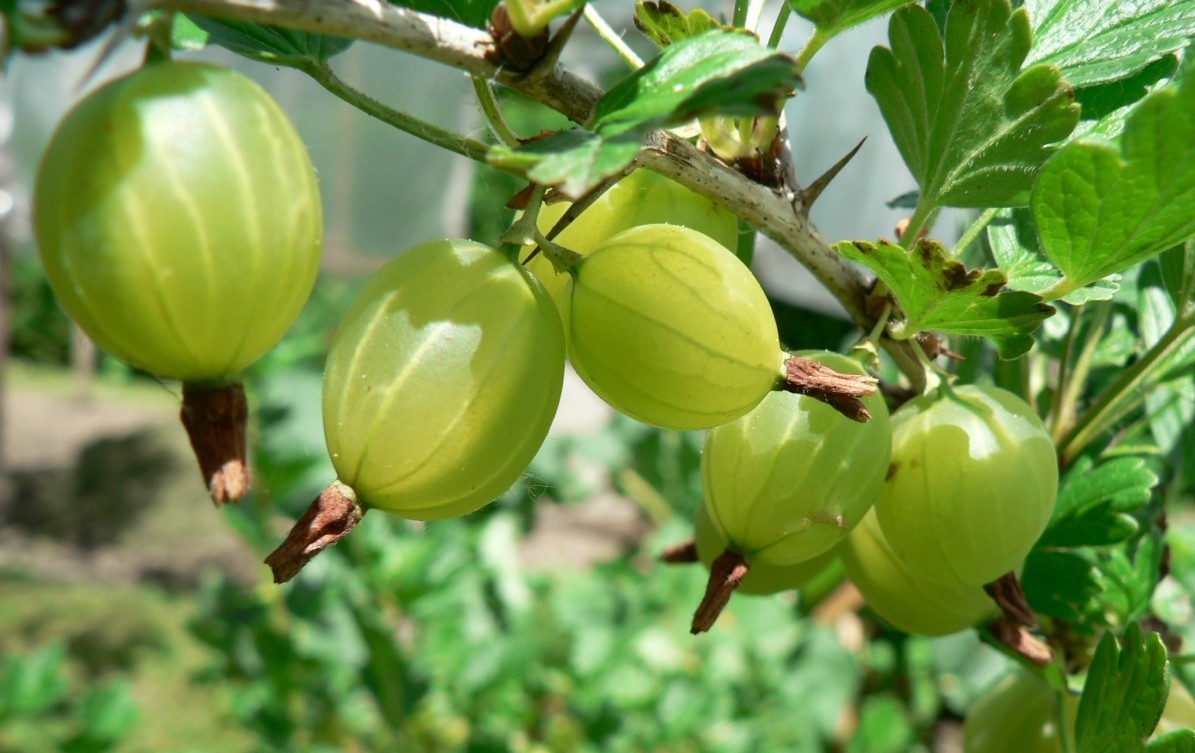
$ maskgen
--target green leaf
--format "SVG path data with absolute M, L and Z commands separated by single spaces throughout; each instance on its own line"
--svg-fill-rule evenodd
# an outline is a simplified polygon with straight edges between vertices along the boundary
M 207 35 L 207 41 L 221 46 L 251 59 L 277 64 L 292 66 L 309 62 L 323 62 L 348 48 L 352 43 L 351 39 L 322 35 L 252 23 L 220 20 L 198 15 L 186 16 L 195 28 Z M 193 42 L 198 39 L 196 32 L 192 30 L 185 34 L 185 41 Z
M 1094 461 L 1089 457 L 1084 456 L 1075 461 L 1063 479 L 1052 520 L 1056 521 L 1084 511 L 1102 503 L 1109 503 L 1114 510 L 1124 512 L 1136 510 L 1149 502 L 1153 488 L 1158 482 L 1158 478 L 1148 466 L 1144 458 L 1136 457 L 1121 457 L 1105 461 L 1094 467 Z
M 681 40 L 696 36 L 713 29 L 736 31 L 735 27 L 720 23 L 706 11 L 699 8 L 686 12 L 666 0 L 636 2 L 634 21 L 636 27 L 659 47 L 665 47 Z M 740 33 L 751 34 L 746 30 L 736 30 Z
M 634 159 L 642 143 L 642 133 L 628 132 L 609 138 L 580 129 L 571 129 L 529 143 L 514 151 L 502 146 L 494 146 L 486 157 L 490 163 L 502 168 L 524 169 L 529 178 L 539 183 L 557 187 L 561 192 L 575 200 L 606 178 L 619 172 Z
M 532 180 L 554 186 L 574 199 L 630 164 L 647 134 L 656 129 L 687 121 L 707 112 L 747 116 L 777 112 L 785 99 L 801 82 L 792 57 L 764 47 L 753 37 L 739 33 L 712 30 L 667 46 L 657 57 L 614 87 L 598 102 L 587 130 L 573 129 L 527 143 L 516 150 L 495 146 L 488 158 L 493 165 L 524 170 Z
M 1133 106 L 1153 91 L 1172 79 L 1178 68 L 1178 58 L 1174 55 L 1168 55 L 1151 64 L 1131 77 L 1103 84 L 1090 86 L 1076 91 L 1076 101 L 1081 107 L 1081 121 L 1070 136 L 1070 140 L 1089 139 L 1113 140 L 1120 135 Z
M 749 116 L 778 112 L 784 101 L 801 83 L 795 60 L 790 56 L 765 47 L 751 36 L 719 30 L 712 30 L 668 46 L 656 57 L 615 86 L 597 104 L 589 128 L 608 137 L 632 130 L 644 131 L 686 121 L 708 112 L 730 115 Z
M 1076 552 L 1035 549 L 1027 558 L 1022 572 L 1021 581 L 1027 600 L 1035 612 L 1060 619 L 1076 622 L 1085 620 L 1091 610 L 1089 605 L 1100 596 L 1100 584 L 1095 566 L 1089 559 Z
M 1182 311 L 1187 309 L 1192 302 L 1187 298 L 1195 293 L 1195 244 L 1189 242 L 1163 253 L 1158 257 L 1163 283 L 1176 310 Z
M 1160 57 L 1183 48 L 1189 37 L 1195 35 L 1195 0 L 1026 0 L 1024 6 L 1033 22 L 1034 45 L 1028 62 L 1055 64 L 1071 83 L 1079 87 L 1121 79 L 1136 73 Z
M 913 731 L 905 708 L 898 699 L 890 694 L 868 697 L 861 706 L 858 725 L 847 746 L 846 753 L 906 753 L 913 741 Z
M 1089 669 L 1076 720 L 1075 737 L 1077 753 L 1137 753 L 1144 748 L 1145 742 L 1156 726 L 1166 701 L 1170 681 L 1165 647 L 1157 633 L 1151 633 L 1147 638 L 1137 623 L 1131 623 L 1119 643 L 1110 631 L 1100 641 Z
M 1169 87 L 1152 93 L 1136 108 L 1126 124 L 1119 149 L 1107 145 L 1077 142 L 1066 145 L 1044 165 L 1033 191 L 1032 209 L 1043 251 L 1066 277 L 1052 292 L 1057 297 L 1140 262 L 1195 236 L 1195 81 L 1176 88 Z
M 500 0 L 389 0 L 390 4 L 445 18 L 451 19 L 472 27 L 482 29 L 487 28 L 493 11 Z
M 1123 625 L 1129 621 L 1143 617 L 1149 610 L 1151 597 L 1162 576 L 1162 565 L 1165 549 L 1160 528 L 1152 527 L 1136 539 L 1120 545 L 1089 550 L 1095 555 L 1096 576 L 1101 592 L 1098 603 L 1102 623 L 1112 625 Z
M 903 7 L 892 16 L 889 30 L 890 48 L 873 48 L 866 72 L 866 88 L 874 95 L 902 156 L 920 186 L 922 207 L 950 206 L 969 207 L 1016 206 L 1026 204 L 1039 167 L 1054 150 L 1049 144 L 1065 139 L 1079 120 L 1079 107 L 1073 103 L 1073 91 L 1052 66 L 1041 65 L 1020 69 L 1031 44 L 1028 18 L 1022 9 L 1013 14 L 1007 0 L 977 0 L 952 4 L 943 40 L 930 12 L 918 6 Z
M 1028 351 L 1034 342 L 1031 335 L 1043 319 L 1054 313 L 1054 309 L 1042 303 L 1039 296 L 1023 291 L 1000 292 L 1007 282 L 1004 273 L 998 270 L 967 270 L 961 262 L 950 257 L 940 244 L 927 240 L 920 240 L 912 251 L 906 251 L 898 245 L 882 240 L 874 244 L 863 242 L 841 242 L 834 248 L 845 257 L 869 267 L 889 287 L 901 308 L 905 320 L 891 330 L 895 337 L 908 338 L 923 330 L 932 329 L 952 334 L 988 337 L 997 343 L 1002 358 L 1014 358 Z
M 1041 295 L 1060 281 L 1061 274 L 1040 252 L 1031 213 L 1025 208 L 1004 209 L 989 225 L 987 232 L 990 247 L 997 265 L 1008 277 L 1008 289 L 1025 291 Z M 1063 297 L 1064 302 L 1077 305 L 1097 300 L 1107 300 L 1113 297 L 1119 289 L 1119 276 L 1113 275 L 1090 286 L 1074 291 Z
M 33 715 L 46 710 L 63 699 L 68 691 L 68 682 L 62 671 L 66 653 L 64 645 L 56 643 L 23 656 L 10 656 L 4 663 L 0 677 L 0 718 L 12 715 Z
M 1175 298 L 1163 277 L 1163 270 L 1160 264 L 1145 265 L 1139 276 L 1137 303 L 1139 335 L 1145 348 L 1152 348 L 1175 326 L 1178 314 Z M 1154 384 L 1191 375 L 1195 364 L 1195 327 L 1189 327 L 1189 331 L 1178 339 L 1178 343 L 1169 354 L 1156 364 L 1150 382 Z M 1180 279 L 1171 279 L 1171 284 L 1184 282 Z M 1181 286 L 1176 296 L 1184 296 Z
M 815 24 L 821 37 L 828 38 L 859 24 L 910 3 L 913 0 L 788 0 L 790 6 L 796 13 Z
M 77 714 L 87 737 L 103 741 L 117 741 L 130 730 L 140 715 L 126 682 L 116 681 L 89 690 L 80 701 Z
M 1147 753 L 1195 753 L 1195 730 L 1187 728 L 1172 731 L 1148 742 L 1145 749 Z

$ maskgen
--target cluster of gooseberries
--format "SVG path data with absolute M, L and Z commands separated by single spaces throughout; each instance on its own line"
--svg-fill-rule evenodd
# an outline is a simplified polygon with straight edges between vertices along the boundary
M 708 629 L 735 588 L 760 594 L 797 587 L 837 558 L 878 615 L 900 629 L 934 635 L 969 627 L 996 611 L 983 586 L 1018 568 L 1049 519 L 1058 483 L 1053 445 L 1031 408 L 1010 393 L 991 387 L 941 385 L 890 414 L 858 360 L 831 352 L 784 353 L 767 298 L 748 268 L 731 252 L 738 230 L 734 216 L 659 176 L 639 170 L 615 185 L 565 229 L 538 259 L 523 265 L 518 244 L 496 248 L 465 240 L 439 240 L 406 250 L 371 278 L 343 317 L 328 359 L 323 392 L 324 435 L 337 476 L 268 561 L 281 583 L 375 508 L 420 521 L 459 516 L 483 507 L 519 478 L 545 438 L 559 401 L 566 357 L 595 392 L 617 409 L 650 425 L 673 429 L 708 429 L 701 468 L 705 498 L 697 517 L 696 555 L 711 567 L 710 585 L 694 620 L 694 632 Z M 89 96 L 62 123 L 41 165 L 36 194 L 38 242 L 51 284 L 65 309 L 103 348 L 141 369 L 183 382 L 183 417 L 214 500 L 231 501 L 245 492 L 245 398 L 235 376 L 282 338 L 314 284 L 320 251 L 321 211 L 314 171 L 292 126 L 266 93 L 241 75 L 210 65 L 163 61 L 151 63 Z M 544 233 L 567 209 L 559 204 L 530 217 Z

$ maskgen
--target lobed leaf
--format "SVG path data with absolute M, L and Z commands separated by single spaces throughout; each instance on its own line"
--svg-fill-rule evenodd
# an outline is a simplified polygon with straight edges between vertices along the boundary
M 686 12 L 666 0 L 647 0 L 638 2 L 635 6 L 634 24 L 639 30 L 659 47 L 665 47 L 678 41 L 699 35 L 709 30 L 718 29 L 735 32 L 735 27 L 721 23 L 704 10 L 699 8 Z M 740 34 L 751 34 L 745 30 L 737 30 Z
M 1031 214 L 1026 208 L 1005 209 L 988 225 L 987 236 L 996 264 L 1008 277 L 1008 289 L 1025 291 L 1041 295 L 1058 283 L 1062 278 L 1061 273 L 1041 255 Z M 1112 275 L 1103 280 L 1067 294 L 1062 300 L 1073 305 L 1080 305 L 1091 301 L 1111 299 L 1119 289 L 1119 275 Z
M 1156 726 L 1166 701 L 1170 681 L 1166 650 L 1159 636 L 1152 632 L 1147 638 L 1138 623 L 1130 623 L 1119 642 L 1110 631 L 1100 641 L 1089 669 L 1076 720 L 1075 737 L 1077 753 L 1138 753 Z
M 904 320 L 893 332 L 895 337 L 908 338 L 923 330 L 931 329 L 953 334 L 984 336 L 996 342 L 1002 358 L 1014 358 L 1028 351 L 1034 342 L 1031 334 L 1043 320 L 1054 312 L 1053 308 L 1042 303 L 1040 296 L 1022 291 L 1002 292 L 1008 278 L 999 270 L 967 270 L 963 264 L 950 256 L 939 243 L 927 240 L 919 241 L 910 252 L 895 244 L 881 240 L 874 244 L 863 242 L 842 242 L 834 248 L 845 257 L 868 267 L 888 286 L 903 312 Z
M 1085 456 L 1078 459 L 1064 477 L 1050 525 L 1036 546 L 1041 547 L 1101 546 L 1127 540 L 1139 530 L 1137 520 L 1130 514 L 1148 503 L 1158 478 L 1141 457 L 1121 457 L 1108 460 L 1096 466 L 1091 458 Z
M 852 27 L 910 3 L 913 0 L 787 0 L 794 12 L 815 24 L 819 33 L 826 38 L 834 36 Z
M 1076 100 L 1081 106 L 1081 121 L 1071 135 L 1070 140 L 1089 139 L 1113 140 L 1123 132 L 1126 120 L 1133 110 L 1135 105 L 1153 91 L 1163 86 L 1173 78 L 1178 69 L 1178 58 L 1174 55 L 1166 55 L 1132 76 L 1111 82 L 1089 86 L 1076 91 Z
M 1057 66 L 1074 86 L 1083 87 L 1126 78 L 1140 71 L 1152 62 L 1185 46 L 1188 38 L 1195 35 L 1195 0 L 1032 0 L 1025 0 L 1024 7 L 1032 21 L 1035 41 L 1028 63 L 1047 63 Z
M 793 57 L 763 46 L 752 36 L 720 30 L 711 30 L 670 45 L 657 56 L 611 89 L 597 104 L 589 126 L 606 137 L 631 130 L 648 130 L 686 121 L 706 112 L 716 111 L 721 114 L 749 116 L 777 112 L 785 99 L 800 85 L 800 77 Z
M 1012 12 L 1008 0 L 979 0 L 951 5 L 943 38 L 930 12 L 918 6 L 903 7 L 892 16 L 889 29 L 890 48 L 873 48 L 866 72 L 866 86 L 875 98 L 902 156 L 921 188 L 922 206 L 992 207 L 1026 205 L 1038 169 L 1054 150 L 1050 145 L 1066 138 L 1080 118 L 1072 89 L 1052 65 L 1038 65 L 1022 70 L 1021 66 L 1031 46 L 1028 15 L 1022 10 Z
M 1045 164 L 1033 189 L 1032 209 L 1043 253 L 1063 272 L 1064 280 L 1050 290 L 1046 297 L 1058 297 L 1141 262 L 1195 236 L 1195 83 L 1186 82 L 1178 88 L 1168 87 L 1154 92 L 1138 105 L 1128 120 L 1118 148 L 1104 144 L 1076 142 L 1065 146 Z
M 1037 613 L 1080 624 L 1089 618 L 1092 604 L 1100 596 L 1101 588 L 1097 570 L 1089 558 L 1077 552 L 1036 549 L 1027 557 L 1021 576 L 1021 583 L 1030 606 Z

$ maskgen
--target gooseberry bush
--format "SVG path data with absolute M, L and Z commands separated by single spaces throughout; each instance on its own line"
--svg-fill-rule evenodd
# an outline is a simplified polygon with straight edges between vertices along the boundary
M 635 4 L 633 29 L 611 29 L 600 5 L 577 0 L 421 0 L 417 2 L 180 0 L 80 9 L 18 0 L 2 5 L 14 51 L 75 46 L 114 23 L 148 38 L 145 66 L 91 95 L 67 117 L 44 156 L 36 190 L 36 231 L 47 276 L 64 309 L 108 352 L 149 373 L 183 382 L 183 415 L 214 498 L 229 502 L 227 463 L 200 445 L 245 446 L 245 397 L 234 389 L 236 422 L 194 396 L 227 389 L 291 327 L 315 280 L 322 214 L 313 173 L 297 137 L 268 95 L 229 70 L 179 60 L 202 46 L 221 46 L 264 64 L 289 67 L 377 120 L 485 166 L 481 180 L 511 179 L 503 231 L 487 238 L 432 239 L 396 254 L 343 309 L 322 370 L 322 436 L 310 437 L 335 474 L 315 482 L 276 438 L 297 428 L 263 409 L 258 465 L 269 482 L 234 520 L 284 586 L 272 596 L 211 586 L 197 628 L 247 686 L 241 717 L 280 751 L 306 743 L 304 725 L 329 749 L 522 750 L 948 750 L 944 728 L 963 722 L 963 751 L 1195 752 L 1184 673 L 1194 571 L 1188 533 L 1195 451 L 1195 84 L 1185 44 L 1195 33 L 1195 0 L 792 0 L 705 9 L 649 0 Z M 809 214 L 857 149 L 802 186 L 790 150 L 805 131 L 783 108 L 805 89 L 830 85 L 872 97 L 909 172 L 908 216 L 888 238 L 824 238 Z M 568 586 L 520 578 L 511 550 L 540 505 L 584 496 L 567 469 L 577 458 L 603 465 L 660 529 L 641 548 L 659 558 L 650 568 L 633 555 Z M 337 77 L 335 56 L 355 42 L 386 45 L 467 72 L 488 128 L 485 141 L 391 108 Z M 750 270 L 758 236 L 787 250 L 839 303 L 854 332 L 805 316 L 793 327 Z M 805 78 L 808 63 L 843 32 L 867 21 L 886 24 L 888 41 L 870 51 L 864 81 Z M 550 437 L 567 365 L 621 416 L 590 438 Z M 571 42 L 588 27 L 611 49 L 612 72 L 604 89 L 574 72 Z M 312 486 L 323 489 L 280 544 L 265 502 Z M 453 627 L 402 638 L 390 622 L 456 617 Z M 794 14 L 813 25 L 804 46 L 786 50 L 783 31 Z M 555 111 L 539 130 L 515 131 L 509 113 Z M 276 616 L 280 611 L 318 627 L 299 641 Z M 621 718 L 632 709 L 661 717 L 651 733 Z M 264 380 L 261 405 L 300 405 Z M 687 615 L 639 625 L 654 605 Z M 354 643 L 340 655 L 333 626 L 349 624 Z M 940 219 L 945 209 L 964 210 L 961 230 Z

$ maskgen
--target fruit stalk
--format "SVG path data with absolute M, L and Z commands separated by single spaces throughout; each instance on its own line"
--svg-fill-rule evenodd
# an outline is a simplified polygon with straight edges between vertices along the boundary
M 691 633 L 695 635 L 709 630 L 717 619 L 735 591 L 749 571 L 750 565 L 742 555 L 727 549 L 711 563 L 709 578 L 704 596 L 696 610 L 691 625 Z
M 248 491 L 249 479 L 246 443 L 247 403 L 243 385 L 238 382 L 215 387 L 184 383 L 180 416 L 213 501 L 217 506 L 240 499 Z
M 789 356 L 785 363 L 786 377 L 779 387 L 785 391 L 814 398 L 829 405 L 848 418 L 861 423 L 867 422 L 872 417 L 860 398 L 875 393 L 878 380 L 871 376 L 841 373 L 810 359 L 798 356 Z
M 293 527 L 284 542 L 265 559 L 265 563 L 272 569 L 275 584 L 288 582 L 314 557 L 352 531 L 364 516 L 365 509 L 358 503 L 353 489 L 336 480 L 321 492 Z
M 695 563 L 700 561 L 698 553 L 697 543 L 695 539 L 688 540 L 665 548 L 660 554 L 659 559 L 662 563 L 669 564 L 686 564 Z

